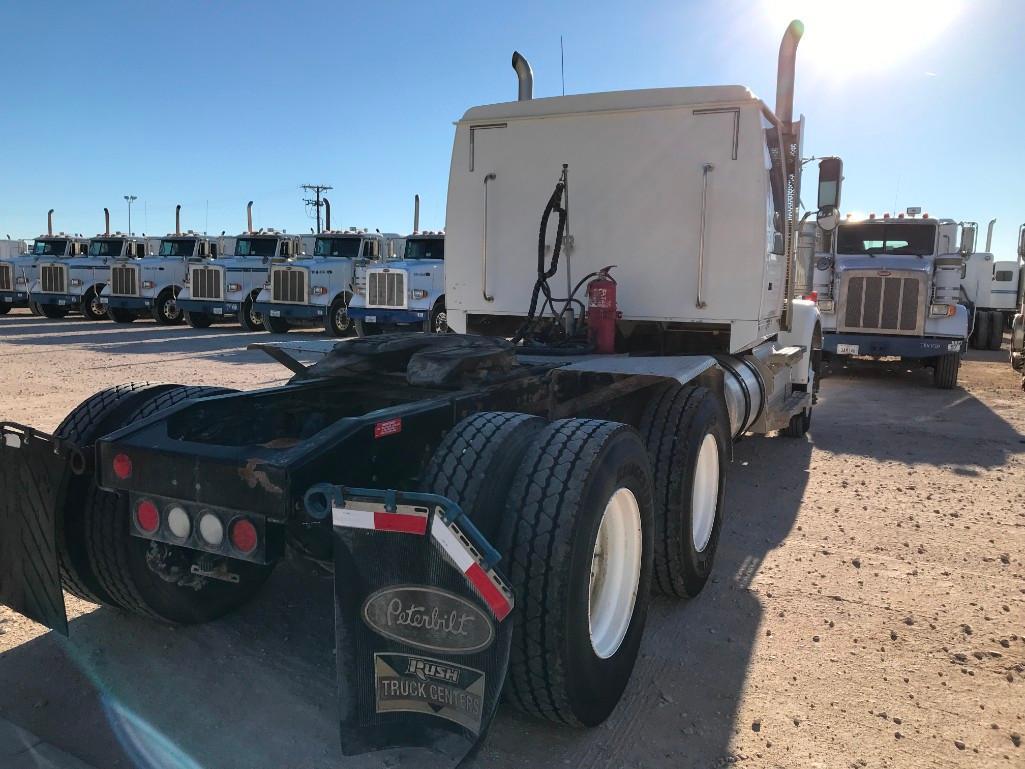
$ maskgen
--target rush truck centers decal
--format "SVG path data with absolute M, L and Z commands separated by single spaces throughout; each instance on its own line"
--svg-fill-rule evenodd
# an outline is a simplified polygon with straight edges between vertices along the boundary
M 444 661 L 400 653 L 374 653 L 376 709 L 378 713 L 397 712 L 414 712 L 432 715 L 457 723 L 475 734 L 480 734 L 485 688 L 485 674 L 481 671 Z
M 380 635 L 424 650 L 457 654 L 469 654 L 484 650 L 493 642 L 495 633 L 491 620 L 481 609 L 456 594 L 433 587 L 408 585 L 383 588 L 370 595 L 363 606 L 363 617 L 368 626 Z

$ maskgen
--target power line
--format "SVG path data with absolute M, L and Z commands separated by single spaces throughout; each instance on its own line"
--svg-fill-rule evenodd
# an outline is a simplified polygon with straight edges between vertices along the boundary
M 316 184 L 304 184 L 300 187 L 308 192 L 315 194 L 313 199 L 304 199 L 305 205 L 315 206 L 316 212 L 317 227 L 316 230 L 318 234 L 321 232 L 321 208 L 324 204 L 321 194 L 334 188 L 330 185 Z

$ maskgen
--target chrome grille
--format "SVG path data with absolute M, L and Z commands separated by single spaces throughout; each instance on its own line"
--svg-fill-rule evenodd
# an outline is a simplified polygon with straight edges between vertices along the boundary
M 66 291 L 66 267 L 62 265 L 49 264 L 41 266 L 40 275 L 41 290 L 44 292 L 55 293 L 62 293 Z
M 272 302 L 307 303 L 307 270 L 300 268 L 273 268 L 271 273 L 272 291 Z
M 367 277 L 367 307 L 405 307 L 405 272 L 399 271 L 392 272 L 370 271 Z
M 195 299 L 222 299 L 222 271 L 218 268 L 201 266 L 190 268 L 190 289 L 191 297 Z
M 122 265 L 111 267 L 111 295 L 120 296 L 138 296 L 138 271 L 135 266 Z
M 12 272 L 10 264 L 0 264 L 0 290 L 7 291 L 13 290 Z
M 854 275 L 845 275 L 842 293 L 844 306 L 842 331 L 874 331 L 899 334 L 919 334 L 923 324 L 923 303 L 924 283 L 918 275 Z

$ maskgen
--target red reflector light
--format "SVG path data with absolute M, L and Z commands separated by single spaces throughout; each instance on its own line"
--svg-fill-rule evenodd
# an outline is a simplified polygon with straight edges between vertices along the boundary
M 396 418 L 376 423 L 374 427 L 374 438 L 378 439 L 383 437 L 400 433 L 402 430 L 402 418 Z
M 813 292 L 804 295 L 801 299 L 812 301 L 817 301 L 817 292 L 813 291 Z
M 160 524 L 160 514 L 156 505 L 151 500 L 141 500 L 136 507 L 135 516 L 137 525 L 143 532 L 152 533 L 158 529 Z
M 230 540 L 233 546 L 239 551 L 245 554 L 249 554 L 256 549 L 258 542 L 258 536 L 256 528 L 252 522 L 244 518 L 239 518 L 231 526 L 229 534 Z
M 129 456 L 120 452 L 112 459 L 113 470 L 118 479 L 125 480 L 132 476 L 132 462 Z

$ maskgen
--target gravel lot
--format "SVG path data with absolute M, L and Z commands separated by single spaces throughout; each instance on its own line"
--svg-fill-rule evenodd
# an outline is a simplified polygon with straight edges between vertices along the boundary
M 588 732 L 553 728 L 503 707 L 474 767 L 716 767 L 734 763 L 754 767 L 1025 767 L 1025 575 L 1025 395 L 1002 353 L 974 353 L 962 368 L 962 390 L 933 390 L 924 371 L 905 376 L 896 364 L 835 367 L 824 382 L 809 442 L 752 437 L 737 444 L 728 495 L 727 520 L 713 580 L 699 598 L 684 604 L 657 599 L 628 695 L 606 725 Z M 290 563 L 278 569 L 261 596 L 237 614 L 203 627 L 172 629 L 70 599 L 71 637 L 68 641 L 0 608 L 0 715 L 97 767 L 314 768 L 345 766 L 337 754 L 330 580 Z M 0 318 L 0 417 L 51 431 L 69 410 L 97 389 L 128 381 L 150 380 L 256 388 L 285 381 L 288 371 L 244 345 L 270 338 L 220 326 L 208 330 L 37 319 L 22 311 Z

